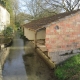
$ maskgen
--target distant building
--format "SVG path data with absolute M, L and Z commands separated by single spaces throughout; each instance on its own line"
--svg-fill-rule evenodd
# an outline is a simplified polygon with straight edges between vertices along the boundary
M 5 27 L 8 27 L 6 26 L 10 24 L 10 15 L 8 11 L 3 7 L 0 5 L 0 33 L 3 29 L 4 30 Z
M 23 24 L 29 23 L 30 21 L 29 20 L 25 20 L 24 22 L 23 20 Z

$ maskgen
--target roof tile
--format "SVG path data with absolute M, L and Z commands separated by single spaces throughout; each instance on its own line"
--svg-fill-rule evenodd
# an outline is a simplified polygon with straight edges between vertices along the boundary
M 31 21 L 31 22 L 24 25 L 23 26 L 30 29 L 35 31 L 40 29 L 44 27 L 42 26 L 49 24 L 49 23 L 57 21 L 59 19 L 63 18 L 72 14 L 74 14 L 79 11 L 80 11 L 80 10 L 76 10 L 71 12 L 66 12 L 55 15 L 49 17 L 43 18 L 36 20 Z

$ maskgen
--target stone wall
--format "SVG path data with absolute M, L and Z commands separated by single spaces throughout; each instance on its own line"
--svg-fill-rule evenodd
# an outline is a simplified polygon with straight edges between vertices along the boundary
M 4 48 L 0 50 L 0 64 L 2 68 L 4 64 L 6 59 L 8 56 L 10 48 L 8 47 L 6 48 Z
M 9 47 L 5 48 L 4 49 L 4 45 L 1 45 L 0 50 L 0 80 L 3 80 L 2 72 L 2 68 L 4 64 L 6 59 L 8 56 L 10 49 Z
M 46 43 L 46 46 L 49 52 L 49 53 L 54 52 L 64 51 L 71 50 L 78 48 L 80 48 L 80 12 L 78 12 L 69 16 L 64 17 L 66 18 L 60 19 L 58 21 L 51 23 L 51 25 L 50 26 L 46 28 L 46 41 L 45 39 Z
M 80 50 L 78 49 L 74 49 L 72 53 L 71 53 L 70 49 L 69 51 L 60 51 L 48 53 L 50 54 L 48 55 L 55 64 L 61 64 L 62 63 L 69 58 L 78 54 L 80 54 Z
M 2 31 L 6 26 L 10 24 L 10 15 L 8 11 L 3 7 L 0 5 L 0 31 Z

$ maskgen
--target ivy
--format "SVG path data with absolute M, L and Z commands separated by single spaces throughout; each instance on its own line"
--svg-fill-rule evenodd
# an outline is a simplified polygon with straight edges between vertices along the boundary
M 6 7 L 6 2 L 4 0 L 0 0 L 0 4 L 4 7 Z

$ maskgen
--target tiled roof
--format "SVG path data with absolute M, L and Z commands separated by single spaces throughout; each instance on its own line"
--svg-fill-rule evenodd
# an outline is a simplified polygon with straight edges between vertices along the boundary
M 74 14 L 79 11 L 80 11 L 80 10 L 74 10 L 76 11 L 62 13 L 48 17 L 39 19 L 38 20 L 34 20 L 31 22 L 24 25 L 23 26 L 30 29 L 35 31 L 40 29 L 44 27 L 42 26 L 49 24 L 49 23 L 57 21 L 59 19 L 63 18 L 72 14 Z

